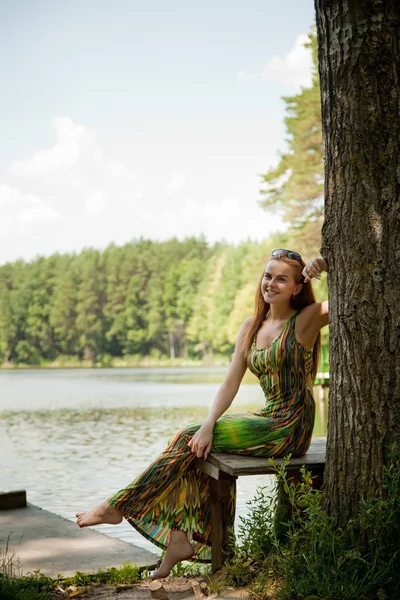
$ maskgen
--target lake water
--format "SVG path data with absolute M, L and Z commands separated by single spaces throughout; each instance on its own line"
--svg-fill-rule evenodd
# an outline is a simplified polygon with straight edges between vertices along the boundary
M 203 421 L 228 368 L 167 368 L 31 370 L 0 371 L 0 490 L 26 489 L 29 502 L 74 521 L 76 510 L 84 510 L 98 504 L 133 480 L 162 450 L 175 432 L 188 424 Z M 256 378 L 248 372 L 229 412 L 252 411 L 263 406 L 264 398 Z M 248 511 L 246 502 L 253 497 L 258 486 L 272 486 L 272 478 L 268 476 L 238 478 L 237 519 Z M 99 531 L 158 553 L 158 549 L 138 534 L 126 521 L 117 526 L 97 526 Z M 316 411 L 315 436 L 326 435 L 327 401 L 319 399 L 315 389 Z

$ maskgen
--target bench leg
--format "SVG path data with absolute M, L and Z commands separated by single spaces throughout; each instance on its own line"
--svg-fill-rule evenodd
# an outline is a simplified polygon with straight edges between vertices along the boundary
M 325 465 L 323 464 L 324 465 L 320 465 L 317 467 L 313 467 L 312 472 L 312 476 L 315 476 L 315 479 L 313 479 L 312 487 L 315 489 L 322 489 L 323 484 L 324 474 Z
M 213 573 L 220 569 L 233 550 L 233 543 L 229 529 L 233 529 L 235 512 L 236 484 L 236 478 L 220 471 L 218 480 L 210 478 L 211 523 L 211 547 L 212 569 Z

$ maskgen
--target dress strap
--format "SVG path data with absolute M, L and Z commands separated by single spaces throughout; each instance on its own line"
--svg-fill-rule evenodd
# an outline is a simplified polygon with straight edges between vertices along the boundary
M 295 320 L 294 317 L 296 317 L 299 311 L 299 309 L 297 309 L 285 322 L 280 334 L 279 335 L 268 347 L 260 349 L 261 350 L 269 348 L 283 336 L 292 325 L 291 326 L 292 321 L 294 324 Z M 257 339 L 258 331 L 260 330 L 257 330 L 254 337 L 252 344 L 250 347 L 251 348 L 257 349 Z

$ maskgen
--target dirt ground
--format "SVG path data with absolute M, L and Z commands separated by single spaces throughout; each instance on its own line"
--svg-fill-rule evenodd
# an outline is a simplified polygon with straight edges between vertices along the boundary
M 160 580 L 162 584 L 163 590 L 157 590 L 158 597 L 155 598 L 148 587 L 153 583 L 151 579 L 147 579 L 137 584 L 112 586 L 99 584 L 92 585 L 85 587 L 77 587 L 71 586 L 66 590 L 59 589 L 55 591 L 54 598 L 58 600 L 72 598 L 84 598 L 90 600 L 115 600 L 119 599 L 124 600 L 217 600 L 217 598 L 236 599 L 244 599 L 249 597 L 249 593 L 246 588 L 240 589 L 228 588 L 221 590 L 220 594 L 212 594 L 204 595 L 199 588 L 199 584 L 205 578 L 193 578 L 175 577 L 170 579 Z

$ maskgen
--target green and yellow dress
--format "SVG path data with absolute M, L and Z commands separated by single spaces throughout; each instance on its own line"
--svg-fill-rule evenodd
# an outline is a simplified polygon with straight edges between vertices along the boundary
M 301 456 L 306 453 L 310 445 L 314 423 L 315 403 L 307 382 L 312 369 L 313 348 L 301 345 L 295 338 L 295 321 L 298 310 L 287 320 L 279 337 L 267 348 L 257 349 L 254 341 L 248 353 L 248 368 L 258 377 L 265 396 L 265 406 L 254 413 L 229 414 L 221 417 L 215 424 L 212 451 L 218 452 L 266 457 L 288 455 Z M 119 510 L 130 524 L 149 540 L 165 550 L 171 528 L 187 531 L 195 549 L 195 557 L 201 561 L 209 561 L 211 557 L 210 539 L 211 535 L 208 476 L 192 467 L 194 456 L 187 444 L 201 425 L 193 424 L 177 433 L 168 446 L 152 464 L 130 484 L 109 499 L 110 505 Z

